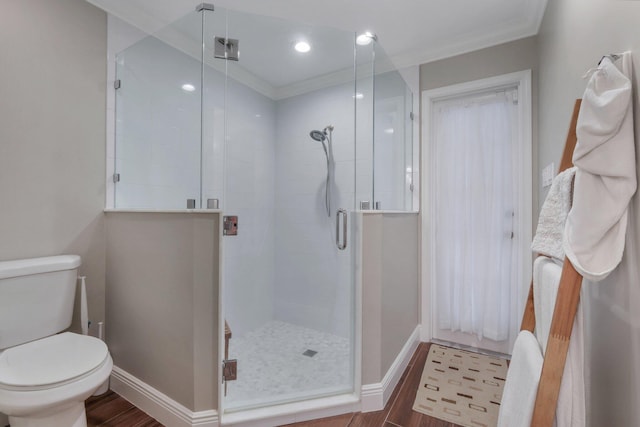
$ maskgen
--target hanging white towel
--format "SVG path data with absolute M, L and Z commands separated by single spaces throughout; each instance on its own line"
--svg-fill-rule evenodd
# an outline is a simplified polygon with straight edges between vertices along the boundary
M 562 271 L 561 265 L 557 265 L 552 259 L 543 256 L 540 256 L 534 261 L 533 274 L 534 308 L 536 324 L 535 329 L 535 335 L 538 340 L 543 353 L 545 353 L 556 300 L 559 283 Z
M 507 375 L 498 417 L 498 427 L 530 427 L 543 361 L 542 353 L 536 337 L 528 331 L 520 331 L 515 343 L 511 361 Z
M 586 420 L 586 401 L 584 375 L 584 357 L 583 314 L 582 304 L 579 303 L 572 331 L 559 394 L 556 415 L 556 427 L 584 427 Z M 534 307 L 536 322 L 535 335 L 540 344 L 543 354 L 546 350 L 562 269 L 561 265 L 548 257 L 538 257 L 534 263 L 533 283 L 534 295 Z
M 632 92 L 631 77 L 632 61 L 630 52 L 625 52 L 616 62 L 620 69 L 607 57 L 603 58 L 597 69 L 591 76 L 583 96 L 576 129 L 578 141 L 573 155 L 573 163 L 578 169 L 576 173 L 572 208 L 567 218 L 564 239 L 564 251 L 578 272 L 590 280 L 597 281 L 606 277 L 620 262 L 623 253 L 627 223 L 627 207 L 630 199 L 636 190 L 635 153 L 632 104 L 631 99 Z
M 570 339 L 569 347 L 558 398 L 558 404 L 556 412 L 556 427 L 582 427 L 586 426 L 586 394 L 584 374 L 584 343 L 583 314 L 582 303 L 579 303 Z
M 571 208 L 572 190 L 573 179 L 577 168 L 573 167 L 566 170 L 558 174 L 554 179 L 540 212 L 537 229 L 531 247 L 533 252 L 548 256 L 563 261 L 565 256 L 563 246 L 563 238 L 566 219 Z

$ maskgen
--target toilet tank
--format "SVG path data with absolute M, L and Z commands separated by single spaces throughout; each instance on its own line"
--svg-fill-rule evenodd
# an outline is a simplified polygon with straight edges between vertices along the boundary
M 55 334 L 66 329 L 71 325 L 77 281 L 77 269 L 81 263 L 81 258 L 76 255 L 55 256 L 8 261 L 0 261 L 0 350 Z

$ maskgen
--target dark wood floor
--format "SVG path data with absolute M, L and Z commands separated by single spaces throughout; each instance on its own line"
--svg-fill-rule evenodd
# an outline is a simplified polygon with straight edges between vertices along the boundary
M 160 427 L 164 426 L 152 418 L 129 402 L 110 390 L 106 394 L 96 397 L 92 397 L 87 400 L 85 404 L 87 416 L 87 423 L 88 427 Z
M 427 357 L 430 344 L 422 343 L 417 349 L 385 408 L 381 411 L 366 413 L 353 413 L 300 423 L 290 424 L 286 427 L 458 427 L 457 425 L 430 417 L 413 411 L 412 407 L 419 384 L 423 368 Z M 102 396 L 89 399 L 86 405 L 87 411 L 88 427 L 157 427 L 162 425 L 113 392 L 110 392 Z

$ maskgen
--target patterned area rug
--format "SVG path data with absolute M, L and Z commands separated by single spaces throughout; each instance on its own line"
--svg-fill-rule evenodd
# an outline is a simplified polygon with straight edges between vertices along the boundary
M 412 410 L 443 420 L 467 427 L 495 427 L 497 423 L 499 408 L 507 372 L 507 360 L 442 346 L 432 343 Z

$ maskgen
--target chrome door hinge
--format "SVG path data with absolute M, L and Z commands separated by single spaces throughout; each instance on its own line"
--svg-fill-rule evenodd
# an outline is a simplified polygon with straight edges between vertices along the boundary
M 118 173 L 114 173 L 112 178 L 114 183 L 116 183 L 120 181 L 120 174 Z
M 121 88 L 121 81 L 120 79 L 116 79 L 114 82 L 114 89 L 116 89 L 116 90 Z
M 237 359 L 227 359 L 223 360 L 222 367 L 222 371 L 223 382 L 232 381 L 237 380 Z
M 414 120 L 414 116 L 415 117 L 413 112 L 410 112 L 409 114 L 409 118 L 412 122 Z

